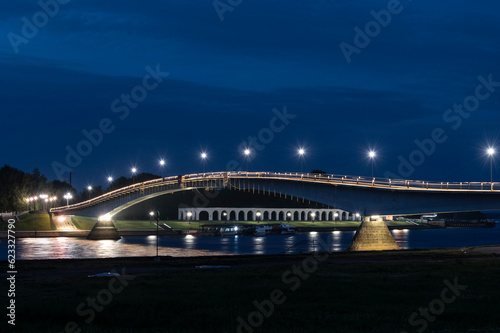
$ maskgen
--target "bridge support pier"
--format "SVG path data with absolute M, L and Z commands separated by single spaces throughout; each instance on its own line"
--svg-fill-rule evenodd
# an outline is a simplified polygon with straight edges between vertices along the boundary
M 366 217 L 359 227 L 347 251 L 369 251 L 392 250 L 396 250 L 400 249 L 383 219 L 380 217 L 375 221 L 371 221 L 370 217 Z
M 118 232 L 114 224 L 111 220 L 98 220 L 98 221 L 93 228 L 89 234 L 88 233 L 87 239 L 92 240 L 97 240 L 110 239 L 114 240 L 121 239 L 121 237 Z

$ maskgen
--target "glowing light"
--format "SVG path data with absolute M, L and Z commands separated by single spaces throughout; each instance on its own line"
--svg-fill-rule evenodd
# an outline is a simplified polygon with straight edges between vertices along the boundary
M 372 218 L 370 219 L 376 219 L 377 220 L 381 217 L 378 215 L 374 215 L 370 217 Z
M 150 212 L 149 213 L 150 216 L 154 216 L 154 212 L 152 211 Z
M 493 147 L 489 147 L 487 150 L 487 154 L 490 156 L 493 156 L 495 153 L 495 149 Z
M 376 158 L 376 152 L 372 150 L 370 151 L 369 152 L 369 157 L 373 159 L 375 156 Z
M 207 157 L 207 155 L 204 151 L 202 154 L 201 152 L 201 157 L 202 159 L 206 159 Z
M 64 216 L 60 216 L 57 218 L 58 222 L 65 222 L 66 221 L 66 217 Z
M 163 166 L 165 165 L 165 162 L 162 158 L 159 162 L 160 165 Z
M 109 213 L 107 213 L 99 217 L 99 221 L 111 221 L 111 217 Z
M 133 167 L 131 170 L 134 175 L 137 171 L 137 168 Z
M 302 156 L 305 154 L 305 150 L 302 148 L 301 147 L 298 151 L 298 154 Z
M 248 148 L 244 150 L 244 155 L 249 156 L 251 152 L 250 149 L 248 149 Z
M 92 186 L 89 185 L 87 188 L 88 191 L 91 191 L 92 190 Z
M 113 179 L 110 175 L 107 179 L 109 183 L 110 181 L 110 184 L 113 180 Z

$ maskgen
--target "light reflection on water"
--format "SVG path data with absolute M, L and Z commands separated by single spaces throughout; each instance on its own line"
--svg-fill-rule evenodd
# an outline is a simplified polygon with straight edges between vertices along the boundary
M 393 236 L 395 239 L 398 245 L 401 249 L 409 249 L 409 231 L 408 229 L 405 229 L 401 230 L 393 230 L 391 231 Z
M 296 253 L 316 251 L 343 251 L 347 249 L 355 233 L 354 231 L 335 231 L 322 233 L 314 232 L 289 235 L 254 236 L 211 237 L 177 236 L 160 236 L 158 240 L 160 256 L 193 256 L 247 254 L 277 254 L 289 249 L 288 253 Z M 84 238 L 67 237 L 49 238 L 16 238 L 16 259 L 98 258 L 115 257 L 156 256 L 156 235 L 151 236 L 128 236 L 118 240 L 88 240 Z M 392 234 L 401 249 L 474 246 L 485 245 L 495 245 L 500 243 L 500 227 L 491 229 L 434 229 L 412 230 L 391 230 Z M 7 260 L 7 239 L 0 239 L 0 260 Z

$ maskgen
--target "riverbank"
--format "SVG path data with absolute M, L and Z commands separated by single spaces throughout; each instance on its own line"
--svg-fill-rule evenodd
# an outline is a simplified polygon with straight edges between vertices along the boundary
M 16 238 L 56 237 L 87 237 L 91 230 L 22 230 L 20 231 L 16 231 Z M 298 233 L 311 232 L 321 232 L 344 231 L 353 231 L 357 230 L 357 227 L 318 227 L 314 226 L 312 227 L 302 227 L 298 228 Z M 143 236 L 156 235 L 158 230 L 154 229 L 118 229 L 119 236 Z M 189 233 L 190 234 L 195 235 L 197 231 L 196 229 L 187 230 L 179 229 L 174 229 L 175 233 L 170 230 L 159 229 L 157 233 L 161 236 L 183 236 Z M 440 227 L 410 225 L 406 226 L 399 225 L 395 226 L 388 226 L 389 230 L 420 229 L 438 228 Z M 3 239 L 7 238 L 7 231 L 0 231 L 0 239 Z
M 285 332 L 391 332 L 412 331 L 425 328 L 430 332 L 492 332 L 500 328 L 499 306 L 500 289 L 496 278 L 500 273 L 500 248 L 496 247 L 441 249 L 349 253 L 345 252 L 327 254 L 224 256 L 183 258 L 163 257 L 156 263 L 152 257 L 99 259 L 19 261 L 16 298 L 17 312 L 16 332 L 62 332 L 68 323 L 86 332 Z M 122 277 L 88 277 L 102 272 L 118 272 Z M 419 308 L 428 309 L 432 322 L 419 314 Z M 3 320 L 2 331 L 9 331 Z

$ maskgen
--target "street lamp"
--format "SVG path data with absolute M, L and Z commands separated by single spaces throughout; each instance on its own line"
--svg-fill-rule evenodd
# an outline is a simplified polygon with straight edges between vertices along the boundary
M 109 176 L 108 175 L 107 180 L 109 184 L 109 190 L 111 190 L 111 186 L 113 179 L 113 177 Z
M 132 167 L 131 171 L 132 173 L 132 184 L 136 183 L 135 182 L 135 176 L 137 172 L 137 168 L 136 167 Z
M 159 162 L 162 172 L 162 179 L 164 176 L 164 172 L 163 174 L 165 163 L 166 162 L 162 159 L 161 158 Z
M 159 221 L 160 215 L 159 211 L 152 211 L 149 213 L 150 217 L 150 221 L 154 220 L 156 218 L 157 233 L 156 234 L 156 254 L 155 261 L 159 261 L 158 249 L 159 231 Z
M 256 211 L 257 222 L 259 223 L 261 215 L 261 213 L 259 210 L 257 213 Z
M 316 214 L 314 212 L 310 212 L 312 213 L 310 214 L 312 219 L 313 224 L 314 223 L 314 219 Z
M 287 220 L 290 221 L 291 219 L 291 214 L 292 216 L 291 212 L 287 212 L 286 217 L 287 215 Z
M 340 215 L 336 212 L 334 214 L 334 221 L 336 221 L 338 216 Z
M 92 190 L 92 186 L 89 185 L 87 188 L 88 194 L 88 200 L 90 200 L 90 193 Z
M 301 165 L 301 174 L 303 170 L 303 158 L 305 153 L 305 149 L 301 148 L 298 149 L 298 154 L 300 159 Z
M 251 153 L 251 150 L 248 148 L 246 148 L 243 152 L 245 156 L 246 160 L 246 164 L 247 174 L 249 170 L 249 161 Z
M 371 160 L 371 165 L 372 177 L 373 179 L 374 173 L 374 159 L 376 156 L 376 152 L 372 150 L 370 151 L 369 151 L 368 155 Z
M 67 206 L 69 206 L 69 200 L 73 198 L 72 197 L 71 193 L 68 192 L 68 193 L 64 195 L 64 197 L 67 201 Z
M 192 212 L 187 212 L 188 222 L 189 225 L 191 220 L 192 214 Z
M 492 183 L 492 166 L 493 160 L 495 153 L 495 149 L 493 147 L 489 147 L 487 150 L 487 153 L 490 157 L 490 183 Z
M 201 156 L 203 168 L 203 173 L 205 173 L 205 161 L 207 157 L 207 153 L 203 152 L 202 151 Z
M 42 208 L 44 211 L 47 207 L 47 201 L 48 195 L 44 194 L 40 194 L 39 196 L 42 202 Z

